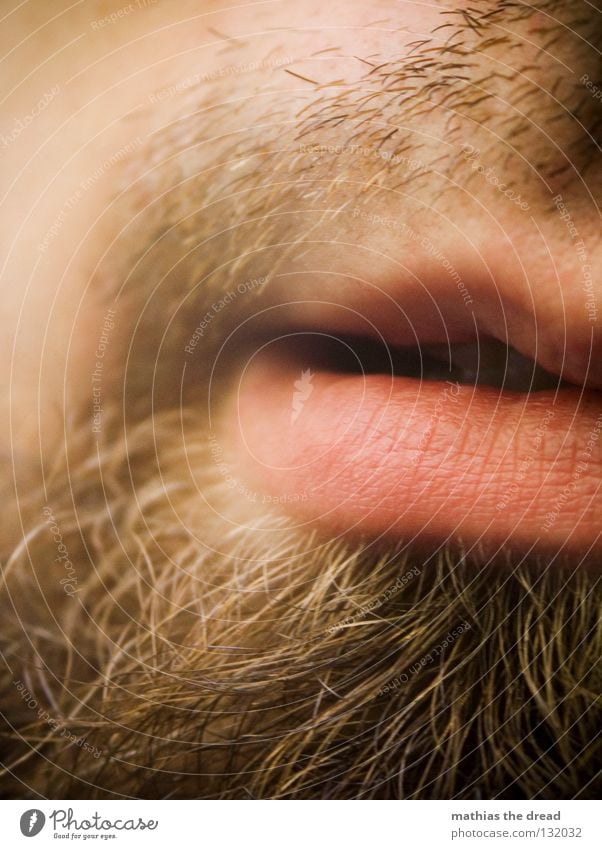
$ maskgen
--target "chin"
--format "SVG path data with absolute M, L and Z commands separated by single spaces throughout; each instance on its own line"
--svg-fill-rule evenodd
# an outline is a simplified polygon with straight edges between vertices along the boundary
M 507 546 L 496 555 L 450 543 L 430 549 L 368 538 L 326 537 L 317 530 L 300 529 L 276 507 L 234 493 L 206 439 L 183 443 L 182 427 L 198 427 L 198 414 L 187 409 L 161 413 L 119 436 L 119 414 L 107 415 L 100 453 L 83 451 L 75 463 L 58 459 L 45 493 L 32 490 L 20 509 L 29 551 L 21 544 L 6 551 L 4 643 L 14 648 L 5 671 L 4 796 L 58 798 L 371 798 L 396 799 L 595 798 L 597 766 L 591 744 L 597 733 L 595 670 L 601 643 L 595 599 L 596 576 L 567 555 L 554 561 Z

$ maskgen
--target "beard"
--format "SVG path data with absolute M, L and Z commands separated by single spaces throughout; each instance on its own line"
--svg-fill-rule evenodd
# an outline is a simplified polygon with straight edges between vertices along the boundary
M 273 509 L 235 493 L 208 440 L 183 441 L 181 434 L 199 418 L 193 410 L 178 409 L 141 422 L 122 440 L 107 410 L 105 447 L 69 465 L 58 461 L 44 493 L 33 492 L 19 503 L 27 544 L 14 549 L 5 570 L 4 676 L 3 795 L 67 798 L 586 798 L 596 796 L 596 700 L 600 634 L 596 605 L 596 576 L 590 570 L 505 550 L 500 563 L 448 547 L 429 553 L 373 546 L 367 541 L 322 540 L 314 533 L 300 531 Z

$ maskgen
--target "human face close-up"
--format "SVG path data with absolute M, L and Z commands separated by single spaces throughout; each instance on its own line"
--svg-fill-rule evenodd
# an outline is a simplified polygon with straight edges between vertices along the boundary
M 602 457 L 601 12 L 585 0 L 434 2 L 151 0 L 62 3 L 2 3 L 3 111 L 0 124 L 3 382 L 0 428 L 4 517 L 1 537 L 3 691 L 2 790 L 7 798 L 534 799 L 595 798 L 598 778 L 599 598 Z

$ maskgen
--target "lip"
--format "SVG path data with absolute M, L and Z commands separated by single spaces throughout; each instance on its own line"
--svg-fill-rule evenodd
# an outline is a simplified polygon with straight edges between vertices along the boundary
M 562 379 L 598 391 L 602 390 L 602 372 L 596 366 L 602 358 L 602 333 L 585 310 L 579 270 L 569 266 L 559 269 L 543 260 L 531 242 L 519 252 L 493 233 L 478 250 L 466 244 L 467 237 L 452 239 L 450 234 L 424 236 L 430 249 L 423 248 L 420 240 L 401 246 L 388 240 L 367 248 L 360 232 L 355 235 L 357 241 L 323 247 L 291 261 L 291 271 L 273 276 L 267 289 L 266 303 L 270 306 L 268 321 L 274 331 L 315 329 L 334 334 L 371 336 L 396 347 L 469 342 L 480 336 L 494 337 Z
M 599 558 L 602 467 L 602 378 L 592 367 L 602 353 L 601 338 L 587 322 L 577 298 L 574 278 L 559 281 L 564 302 L 549 284 L 548 268 L 532 250 L 533 264 L 526 268 L 514 261 L 505 245 L 492 239 L 481 255 L 449 237 L 440 244 L 451 269 L 457 269 L 462 289 L 419 240 L 401 262 L 402 245 L 354 249 L 352 242 L 342 257 L 340 246 L 306 256 L 272 279 L 266 297 L 248 323 L 259 328 L 259 342 L 248 356 L 226 422 L 235 451 L 233 463 L 246 483 L 285 509 L 300 527 L 318 526 L 325 534 L 390 539 L 412 546 L 454 543 L 493 553 L 501 548 L 547 552 L 569 550 L 588 560 Z M 325 335 L 344 347 L 351 337 L 368 338 L 385 349 L 412 346 L 419 351 L 466 343 L 487 337 L 516 350 L 554 378 L 543 388 L 527 383 L 520 392 L 492 386 L 450 382 L 391 369 L 344 371 L 330 359 L 312 355 L 311 335 Z M 305 334 L 310 342 L 300 346 L 290 341 Z
M 585 554 L 599 550 L 602 417 L 599 393 L 568 386 L 528 394 L 441 380 L 425 380 L 388 374 L 343 374 L 300 358 L 285 336 L 265 344 L 245 365 L 236 394 L 236 415 L 231 417 L 237 464 L 242 476 L 270 500 L 282 504 L 300 526 L 318 526 L 328 533 L 400 540 L 407 544 L 457 542 L 492 550 L 507 544 L 530 550 L 569 550 Z

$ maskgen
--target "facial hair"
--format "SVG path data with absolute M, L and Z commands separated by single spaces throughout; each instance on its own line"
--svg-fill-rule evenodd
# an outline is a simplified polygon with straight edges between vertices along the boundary
M 46 514 L 37 494 L 21 507 L 28 520 L 27 544 L 14 551 L 6 569 L 4 702 L 5 712 L 3 793 L 78 798 L 588 798 L 596 795 L 597 758 L 592 746 L 599 723 L 596 708 L 600 631 L 596 608 L 596 577 L 591 571 L 506 553 L 501 564 L 443 549 L 428 558 L 360 543 L 326 542 L 294 528 L 278 512 L 236 497 L 214 462 L 208 442 L 182 443 L 182 424 L 191 413 L 177 411 L 140 423 L 126 443 L 112 440 L 99 456 L 86 457 L 71 471 L 69 489 L 60 474 L 49 480 Z M 73 570 L 68 587 L 58 549 L 66 551 Z

